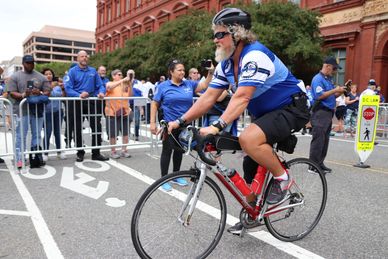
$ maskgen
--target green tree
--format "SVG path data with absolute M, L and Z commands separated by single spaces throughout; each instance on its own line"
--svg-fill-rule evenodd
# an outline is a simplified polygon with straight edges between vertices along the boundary
M 124 71 L 129 68 L 136 70 L 137 78 L 151 77 L 154 81 L 160 74 L 167 74 L 167 64 L 171 59 L 176 58 L 183 61 L 187 70 L 191 67 L 199 68 L 200 60 L 213 57 L 215 48 L 212 37 L 211 22 L 214 13 L 196 10 L 191 10 L 188 15 L 182 16 L 175 20 L 165 23 L 157 32 L 144 34 L 127 41 L 124 48 L 105 54 L 98 54 L 93 56 L 90 63 L 94 66 L 105 65 L 109 72 L 117 67 Z M 291 70 L 297 77 L 309 82 L 320 66 L 323 54 L 321 48 L 322 40 L 319 34 L 319 14 L 309 10 L 300 8 L 296 5 L 291 3 L 279 3 L 275 1 L 264 4 L 239 5 L 239 7 L 251 13 L 253 24 L 252 29 L 258 35 L 258 39 L 276 54 Z
M 48 68 L 52 69 L 57 77 L 63 77 L 69 68 L 71 64 L 70 63 L 57 62 L 53 62 L 49 63 L 35 64 L 35 70 L 39 72 L 41 72 L 44 68 Z

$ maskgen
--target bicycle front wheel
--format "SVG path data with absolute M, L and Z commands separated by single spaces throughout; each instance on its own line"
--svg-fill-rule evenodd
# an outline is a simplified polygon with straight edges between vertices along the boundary
M 325 208 L 327 197 L 327 185 L 325 177 L 321 169 L 315 163 L 308 159 L 304 158 L 297 158 L 287 162 L 289 174 L 296 181 L 291 187 L 289 192 L 290 198 L 280 205 L 275 205 L 273 209 L 274 213 L 268 213 L 264 220 L 268 230 L 273 236 L 283 241 L 293 241 L 301 239 L 310 233 L 318 223 L 322 215 Z M 267 194 L 270 189 L 271 188 L 267 188 Z M 282 207 L 286 209 L 281 210 Z
M 193 213 L 188 226 L 181 221 L 187 218 L 187 213 L 193 201 L 193 196 L 189 193 L 194 193 L 199 181 L 200 172 L 192 170 L 176 172 L 165 176 L 153 183 L 144 193 L 141 197 L 136 206 L 132 217 L 131 228 L 132 241 L 137 252 L 141 258 L 205 258 L 211 253 L 218 243 L 222 236 L 225 227 L 226 219 L 226 206 L 225 199 L 220 189 L 214 181 L 210 178 L 206 177 Z M 185 180 L 189 184 L 182 186 L 173 184 L 173 181 L 179 178 Z M 172 191 L 166 192 L 160 187 L 166 183 L 170 183 L 173 187 Z M 185 202 L 189 196 L 188 206 L 184 206 Z

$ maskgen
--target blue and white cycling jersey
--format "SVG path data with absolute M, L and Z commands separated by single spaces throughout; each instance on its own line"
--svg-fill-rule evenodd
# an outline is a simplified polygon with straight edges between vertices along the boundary
M 245 46 L 240 56 L 238 67 L 238 87 L 250 86 L 257 87 L 248 105 L 248 111 L 256 117 L 259 117 L 271 111 L 276 110 L 292 102 L 292 95 L 304 91 L 298 84 L 299 82 L 291 73 L 278 57 L 262 44 L 257 41 Z M 227 89 L 231 83 L 236 91 L 236 86 L 234 78 L 234 66 L 232 58 L 223 61 L 217 65 L 214 77 L 209 87 L 220 89 Z

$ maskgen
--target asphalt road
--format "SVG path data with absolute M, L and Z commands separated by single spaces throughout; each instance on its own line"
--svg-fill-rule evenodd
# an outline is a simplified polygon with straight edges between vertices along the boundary
M 82 163 L 75 163 L 75 154 L 69 154 L 67 160 L 58 160 L 55 155 L 50 157 L 45 169 L 34 169 L 25 174 L 14 174 L 11 161 L 0 165 L 0 258 L 139 258 L 132 244 L 130 232 L 131 217 L 136 202 L 152 180 L 160 177 L 158 156 L 150 155 L 150 149 L 138 147 L 131 150 L 132 158 L 98 162 L 86 160 Z M 328 199 L 326 209 L 320 222 L 313 232 L 304 239 L 291 244 L 280 242 L 270 236 L 264 226 L 257 228 L 257 233 L 240 238 L 225 232 L 219 244 L 208 258 L 388 258 L 388 156 L 388 142 L 381 141 L 367 161 L 371 168 L 363 169 L 353 167 L 358 161 L 353 142 L 347 139 L 332 137 L 329 152 L 325 164 L 333 169 L 333 173 L 327 175 L 328 189 Z M 308 157 L 310 135 L 300 136 L 296 152 L 291 157 Z M 224 193 L 227 199 L 228 215 L 238 217 L 239 205 L 230 195 Z M 224 160 L 241 172 L 242 155 L 226 155 Z M 192 158 L 184 157 L 182 169 L 188 169 L 193 163 Z M 180 256 L 171 252 L 165 258 L 180 258 Z M 90 160 L 90 153 L 84 157 Z

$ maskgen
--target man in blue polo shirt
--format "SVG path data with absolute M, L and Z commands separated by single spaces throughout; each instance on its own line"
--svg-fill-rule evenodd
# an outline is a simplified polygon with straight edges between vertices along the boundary
M 314 104 L 312 108 L 311 125 L 312 123 L 312 138 L 310 148 L 310 159 L 317 163 L 325 173 L 330 173 L 332 170 L 324 165 L 324 160 L 327 154 L 328 149 L 333 116 L 336 103 L 336 97 L 337 97 L 346 91 L 346 87 L 338 86 L 334 87 L 332 76 L 337 70 L 341 68 L 334 57 L 327 57 L 324 61 L 324 63 L 320 72 L 314 76 L 311 85 L 312 89 L 312 93 L 314 100 Z
M 75 133 L 76 147 L 83 147 L 82 130 L 83 115 L 88 115 L 88 119 L 92 130 L 92 147 L 101 146 L 101 105 L 96 103 L 100 101 L 85 101 L 89 97 L 96 97 L 103 98 L 106 92 L 100 77 L 95 68 L 88 66 L 88 55 L 86 51 L 81 50 L 77 55 L 78 65 L 70 69 L 64 81 L 65 85 L 65 90 L 68 97 L 79 97 L 84 100 L 69 101 L 68 111 L 69 110 L 69 123 L 75 123 Z M 100 154 L 100 148 L 92 149 L 92 160 L 105 161 L 109 159 Z M 77 150 L 77 162 L 82 162 L 84 158 L 85 150 Z

